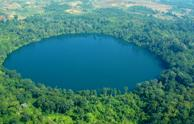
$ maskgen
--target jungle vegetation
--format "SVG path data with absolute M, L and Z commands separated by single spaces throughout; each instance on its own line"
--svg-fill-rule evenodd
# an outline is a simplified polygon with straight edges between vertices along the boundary
M 175 4 L 172 10 L 165 13 L 161 13 L 146 7 L 135 7 L 127 9 L 123 9 L 115 7 L 111 8 L 103 8 L 87 10 L 87 12 L 80 14 L 64 13 L 64 9 L 69 6 L 63 6 L 57 3 L 53 3 L 45 7 L 45 14 L 40 13 L 21 19 L 16 15 L 11 19 L 4 18 L 0 22 L 0 123 L 4 124 L 25 123 L 47 123 L 51 124 L 56 123 L 73 124 L 88 123 L 99 124 L 103 123 L 107 124 L 112 123 L 134 124 L 138 123 L 159 124 L 157 123 L 166 124 L 170 123 L 183 124 L 194 124 L 194 25 L 193 10 L 188 14 L 178 16 L 175 12 L 180 4 Z M 147 49 L 153 53 L 162 60 L 166 68 L 158 78 L 148 81 L 142 82 L 133 90 L 128 90 L 127 86 L 122 90 L 106 88 L 98 90 L 90 90 L 76 91 L 69 89 L 64 89 L 49 87 L 44 85 L 39 82 L 34 82 L 29 79 L 23 79 L 15 70 L 8 70 L 2 66 L 8 54 L 17 49 L 32 42 L 37 42 L 45 38 L 66 34 L 79 34 L 82 33 L 93 33 L 110 35 L 121 39 Z M 167 0 L 161 0 L 161 3 L 168 4 Z M 178 11 L 184 12 L 185 6 Z M 187 5 L 191 9 L 189 5 L 193 5 L 193 1 L 191 0 L 191 4 Z M 6 17 L 4 13 L 0 14 Z

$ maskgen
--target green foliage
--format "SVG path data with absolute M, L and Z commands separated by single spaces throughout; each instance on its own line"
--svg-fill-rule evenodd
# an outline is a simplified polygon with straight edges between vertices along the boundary
M 178 124 L 185 123 L 192 124 L 194 121 L 194 49 L 194 28 L 194 23 L 189 17 L 183 18 L 178 18 L 174 20 L 161 20 L 151 16 L 141 15 L 131 15 L 124 10 L 113 8 L 107 9 L 99 9 L 95 10 L 91 13 L 80 15 L 72 15 L 61 13 L 56 13 L 41 15 L 36 15 L 23 20 L 16 19 L 0 23 L 0 110 L 0 123 L 62 123 L 66 124 L 79 123 L 93 123 L 98 124 L 105 123 L 121 123 L 125 124 L 148 123 L 174 123 Z M 143 82 L 133 91 L 129 91 L 124 87 L 125 93 L 115 89 L 103 89 L 99 91 L 92 90 L 78 91 L 50 88 L 40 84 L 36 84 L 30 80 L 24 79 L 14 71 L 4 69 L 2 65 L 8 54 L 17 49 L 32 42 L 37 42 L 41 39 L 64 34 L 77 34 L 80 33 L 100 33 L 120 38 L 147 49 L 161 59 L 166 67 L 166 70 L 155 80 Z M 56 4 L 47 8 L 50 11 L 54 11 Z M 57 11 L 62 11 L 58 7 Z

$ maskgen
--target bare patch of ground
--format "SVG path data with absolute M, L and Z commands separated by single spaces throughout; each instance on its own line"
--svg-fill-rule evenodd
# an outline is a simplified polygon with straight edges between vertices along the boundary
M 70 2 L 64 2 L 66 3 L 63 3 L 67 5 L 71 8 L 64 11 L 67 13 L 72 14 L 81 14 L 82 12 L 80 5 L 84 3 L 81 1 L 72 1 Z
M 171 6 L 163 4 L 157 3 L 152 1 L 142 0 L 94 0 L 92 4 L 95 8 L 108 8 L 113 7 L 126 8 L 136 6 L 141 6 L 149 8 L 153 10 L 155 10 L 161 12 L 168 12 L 171 8 Z
M 0 21 L 3 21 L 5 17 L 4 16 L 0 16 Z
M 81 10 L 77 9 L 69 9 L 64 11 L 67 13 L 72 14 L 81 14 L 83 12 Z
M 68 4 L 69 6 L 75 8 L 73 7 L 77 7 L 81 5 L 82 3 L 82 1 L 73 1 L 71 2 L 66 2 L 67 6 Z
M 12 3 L 5 3 L 4 9 L 9 10 L 14 10 L 22 8 L 20 7 L 22 6 L 18 3 L 14 2 Z

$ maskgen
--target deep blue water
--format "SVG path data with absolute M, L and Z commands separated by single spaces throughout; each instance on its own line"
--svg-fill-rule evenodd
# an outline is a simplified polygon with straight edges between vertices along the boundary
M 43 83 L 49 86 L 56 87 L 78 90 L 82 89 L 97 89 L 106 87 L 109 88 L 116 88 L 123 89 L 123 87 L 128 86 L 130 90 L 135 87 L 137 83 L 147 80 L 153 79 L 159 75 L 163 69 L 163 67 L 160 61 L 150 53 L 144 49 L 138 47 L 121 40 L 109 36 L 89 34 L 91 35 L 67 35 L 55 37 L 50 38 L 42 40 L 41 42 L 33 43 L 24 47 L 23 47 L 9 55 L 4 64 L 5 67 L 12 70 L 15 70 L 19 73 L 25 78 L 30 78 L 34 81 L 39 83 Z

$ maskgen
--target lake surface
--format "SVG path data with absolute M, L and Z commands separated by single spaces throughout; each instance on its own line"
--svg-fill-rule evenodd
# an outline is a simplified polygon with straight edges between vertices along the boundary
M 150 53 L 144 49 L 138 47 L 121 40 L 108 36 L 91 34 L 89 35 L 67 35 L 55 37 L 50 38 L 42 40 L 41 42 L 33 43 L 24 47 L 23 47 L 9 55 L 4 64 L 5 67 L 11 70 L 15 70 L 19 73 L 25 78 L 31 78 L 33 81 L 46 84 L 48 86 L 70 89 L 78 90 L 89 89 L 110 88 L 114 88 L 123 89 L 123 87 L 128 86 L 130 90 L 135 87 L 137 83 L 155 78 L 160 74 L 163 69 L 163 67 L 160 61 Z

